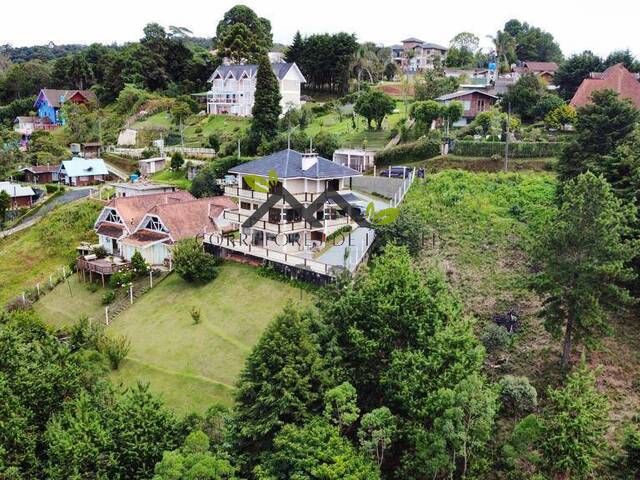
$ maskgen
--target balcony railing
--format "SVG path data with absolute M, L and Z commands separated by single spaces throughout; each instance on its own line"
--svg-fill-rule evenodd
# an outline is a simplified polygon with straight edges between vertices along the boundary
M 258 200 L 263 202 L 268 200 L 268 199 L 273 193 L 258 192 L 253 190 L 229 186 L 225 186 L 225 195 L 249 199 Z M 302 203 L 311 203 L 322 193 L 301 192 L 303 193 L 293 193 L 292 196 Z M 283 199 L 282 204 L 286 203 Z
M 110 275 L 122 270 L 126 270 L 129 266 L 129 262 L 111 262 L 106 259 L 86 259 L 82 256 L 77 258 L 77 267 L 78 271 L 93 272 L 103 275 Z
M 276 234 L 284 234 L 316 229 L 308 222 L 303 220 L 299 221 L 284 222 L 271 222 L 263 220 L 259 220 L 251 227 L 257 229 Z M 224 219 L 241 225 L 249 219 L 250 215 L 240 213 L 236 210 L 226 210 L 224 213 Z M 319 220 L 323 228 L 328 228 L 341 225 L 347 225 L 350 221 L 348 217 L 340 217 L 333 219 L 327 219 Z

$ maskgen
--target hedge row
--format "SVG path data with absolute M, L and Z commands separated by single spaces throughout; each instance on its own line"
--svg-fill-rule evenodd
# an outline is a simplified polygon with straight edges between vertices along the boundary
M 564 145 L 563 143 L 534 142 L 515 142 L 509 144 L 509 156 L 513 158 L 555 157 L 559 156 Z M 454 141 L 450 153 L 461 156 L 466 156 L 489 157 L 495 155 L 499 155 L 503 157 L 505 152 L 505 142 L 486 142 L 464 141 Z
M 388 148 L 376 153 L 376 166 L 382 166 L 391 165 L 411 162 L 416 161 L 425 160 L 440 155 L 441 151 L 441 146 L 440 142 L 429 140 L 419 140 L 415 142 L 403 144 L 393 147 Z

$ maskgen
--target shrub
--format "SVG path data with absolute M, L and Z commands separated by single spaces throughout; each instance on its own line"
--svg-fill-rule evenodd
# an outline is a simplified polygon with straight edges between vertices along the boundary
M 123 271 L 115 272 L 111 277 L 109 283 L 110 287 L 114 289 L 127 285 L 132 282 L 132 272 L 124 270 Z
M 59 187 L 58 185 L 50 184 L 46 184 L 45 187 L 47 193 L 51 194 L 59 191 Z
M 184 162 L 184 159 L 182 155 L 179 151 L 177 151 L 172 154 L 171 159 L 171 169 L 175 171 L 179 170 L 183 166 Z
M 131 258 L 131 270 L 136 277 L 138 277 L 148 273 L 149 267 L 139 251 L 136 251 Z
M 93 253 L 95 254 L 98 259 L 102 259 L 106 257 L 107 256 L 107 252 L 104 246 L 98 246 L 93 249 Z
M 111 290 L 108 290 L 103 294 L 101 302 L 102 302 L 102 305 L 107 305 L 113 302 L 114 299 L 116 294 L 115 291 L 110 289 Z
M 92 293 L 96 293 L 99 289 L 100 287 L 97 283 L 91 282 L 86 286 L 86 287 L 88 291 Z
M 130 350 L 130 341 L 124 336 L 120 336 L 116 338 L 105 336 L 100 340 L 99 351 L 105 355 L 109 361 L 112 369 L 117 370 L 122 362 L 126 357 Z
M 622 447 L 624 454 L 624 461 L 629 474 L 636 478 L 640 472 L 640 430 L 637 424 L 630 424 L 625 427 L 622 443 Z
M 490 352 L 494 352 L 502 349 L 508 345 L 510 341 L 510 335 L 506 329 L 492 322 L 485 327 L 485 328 L 481 336 L 481 341 L 489 353 Z
M 209 134 L 208 141 L 209 147 L 213 149 L 217 152 L 219 152 L 221 144 L 221 141 L 219 135 L 215 133 L 214 133 L 210 135 Z
M 532 412 L 537 407 L 537 391 L 530 383 L 527 377 L 507 375 L 501 379 L 499 383 L 502 407 L 504 411 L 516 415 L 528 413 Z
M 205 283 L 214 279 L 217 275 L 217 271 L 216 267 L 218 260 L 213 256 L 205 252 L 196 238 L 186 239 L 177 242 L 173 249 L 173 266 L 178 275 L 188 282 L 192 282 Z
M 509 144 L 509 157 L 514 158 L 552 157 L 561 155 L 563 147 L 563 143 L 535 142 L 513 142 Z M 498 155 L 503 156 L 505 151 L 505 142 L 497 141 L 487 141 L 483 142 L 467 141 L 455 141 L 452 146 L 451 153 L 462 156 L 489 157 L 493 155 Z M 494 140 L 499 140 L 495 136 Z
M 421 139 L 415 142 L 404 144 L 382 150 L 376 154 L 376 165 L 381 166 L 390 165 L 415 161 L 424 160 L 435 157 L 440 154 L 440 143 L 436 141 L 425 139 Z
M 190 312 L 190 314 L 194 324 L 199 324 L 201 320 L 201 310 L 195 307 L 193 307 Z

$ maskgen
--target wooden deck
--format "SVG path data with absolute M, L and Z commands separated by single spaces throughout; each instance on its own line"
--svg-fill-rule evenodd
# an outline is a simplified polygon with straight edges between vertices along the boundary
M 104 287 L 105 282 L 105 276 L 112 275 L 112 274 L 129 268 L 130 263 L 123 260 L 115 256 L 113 262 L 107 258 L 88 258 L 84 256 L 81 256 L 77 258 L 76 264 L 78 273 L 82 275 L 83 280 L 87 281 L 87 273 L 88 275 L 88 280 L 93 282 L 93 274 L 100 275 Z

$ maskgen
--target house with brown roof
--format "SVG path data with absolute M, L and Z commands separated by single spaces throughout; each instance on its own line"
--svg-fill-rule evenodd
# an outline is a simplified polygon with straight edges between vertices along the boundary
M 628 99 L 634 104 L 636 108 L 640 109 L 640 83 L 637 75 L 626 69 L 621 62 L 608 68 L 603 72 L 592 72 L 589 78 L 585 79 L 581 84 L 571 100 L 570 104 L 575 107 L 581 107 L 587 105 L 591 100 L 591 96 L 593 92 L 607 89 L 616 91 L 621 99 Z
M 453 101 L 458 101 L 462 103 L 463 107 L 463 111 L 462 118 L 453 125 L 457 127 L 466 125 L 472 121 L 480 113 L 490 110 L 499 97 L 482 90 L 475 89 L 473 90 L 461 90 L 435 98 L 437 101 L 446 105 Z
M 225 209 L 238 207 L 229 197 L 222 196 L 197 199 L 184 190 L 175 192 L 114 198 L 104 207 L 94 226 L 100 244 L 109 254 L 122 257 L 125 261 L 129 261 L 135 252 L 139 251 L 150 265 L 164 265 L 171 257 L 171 249 L 174 243 L 183 239 L 216 232 L 227 232 L 234 227 L 222 217 Z
M 553 80 L 555 73 L 559 67 L 556 62 L 545 62 L 525 61 L 519 66 L 512 66 L 512 72 L 515 73 L 516 79 L 527 73 L 532 73 L 541 79 L 547 85 L 549 89 L 554 89 Z
M 58 176 L 59 165 L 46 165 L 28 166 L 21 169 L 20 170 L 24 178 L 24 181 L 28 183 L 39 184 L 53 183 L 58 182 L 59 177 Z
M 52 89 L 44 88 L 39 93 L 34 106 L 37 111 L 39 118 L 43 119 L 48 118 L 52 125 L 64 125 L 64 120 L 60 114 L 60 110 L 64 103 L 69 102 L 79 104 L 95 103 L 97 100 L 95 93 L 89 90 L 70 90 Z
M 401 45 L 394 45 L 390 47 L 391 55 L 391 60 L 399 66 L 403 70 L 409 72 L 420 72 L 428 69 L 432 69 L 437 64 L 443 64 L 447 54 L 448 48 L 434 43 L 426 42 L 415 37 L 410 37 L 403 40 Z

